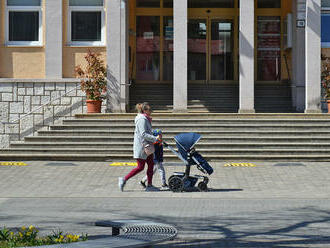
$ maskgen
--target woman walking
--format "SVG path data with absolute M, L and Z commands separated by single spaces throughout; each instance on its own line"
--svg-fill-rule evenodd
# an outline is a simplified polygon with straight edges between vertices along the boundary
M 118 183 L 120 191 L 123 191 L 125 185 L 128 180 L 132 177 L 144 170 L 145 164 L 146 163 L 148 164 L 147 175 L 148 186 L 146 187 L 146 191 L 151 191 L 155 189 L 152 185 L 153 169 L 154 165 L 153 156 L 153 145 L 157 140 L 161 140 L 159 136 L 155 137 L 152 133 L 152 127 L 151 108 L 149 104 L 146 102 L 141 104 L 137 104 L 136 107 L 138 113 L 135 119 L 135 124 L 134 143 L 133 147 L 134 153 L 134 158 L 137 159 L 137 167 L 131 170 L 124 178 L 120 177 Z

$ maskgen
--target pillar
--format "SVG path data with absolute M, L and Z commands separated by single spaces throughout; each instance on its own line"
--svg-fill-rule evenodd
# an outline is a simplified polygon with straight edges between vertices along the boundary
M 306 17 L 305 40 L 305 62 L 306 84 L 306 93 L 305 113 L 320 113 L 321 109 L 320 104 L 321 106 L 321 0 L 306 0 Z
M 57 79 L 62 78 L 62 1 L 45 1 L 45 17 L 46 15 L 45 22 L 45 78 L 55 78 Z
M 239 52 L 240 56 L 239 67 L 239 113 L 255 113 L 254 104 L 254 85 L 255 81 L 254 72 L 254 36 L 255 38 L 254 24 L 255 20 L 254 15 L 254 0 L 245 0 L 240 2 L 239 42 Z
M 292 51 L 292 96 L 293 106 L 297 112 L 304 112 L 305 106 L 305 28 L 302 24 L 301 26 L 297 25 L 297 21 L 304 22 L 306 18 L 306 12 L 305 8 L 306 4 L 306 0 L 293 0 L 292 4 L 293 14 L 292 22 L 293 27 L 292 28 L 293 32 Z
M 128 11 L 128 5 L 126 0 L 105 0 L 106 4 L 107 36 L 106 42 L 107 50 L 107 64 L 108 68 L 107 75 L 108 80 L 107 87 L 107 112 L 126 112 L 128 104 L 128 93 L 129 88 L 128 81 Z
M 187 0 L 174 0 L 174 38 L 174 71 L 173 94 L 173 112 L 187 112 L 188 86 L 187 87 L 188 79 L 187 75 L 188 67 L 187 59 L 188 53 L 188 43 L 187 38 L 188 32 L 187 28 L 188 16 L 188 9 Z

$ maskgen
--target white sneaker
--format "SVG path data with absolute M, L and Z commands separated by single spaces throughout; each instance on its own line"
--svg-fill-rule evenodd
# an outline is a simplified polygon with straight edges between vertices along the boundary
M 125 182 L 124 178 L 120 177 L 118 179 L 118 184 L 120 191 L 122 191 L 123 192 L 126 181 Z
M 169 188 L 167 184 L 163 184 L 161 188 L 163 190 L 169 190 Z
M 150 192 L 160 191 L 159 188 L 155 187 L 152 185 L 148 185 L 145 190 L 145 191 Z

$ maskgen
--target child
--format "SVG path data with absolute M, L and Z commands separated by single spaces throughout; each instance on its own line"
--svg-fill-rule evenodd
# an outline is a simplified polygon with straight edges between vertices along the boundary
M 154 143 L 155 150 L 154 155 L 154 164 L 155 164 L 153 172 L 154 174 L 158 168 L 162 182 L 162 189 L 168 189 L 168 184 L 167 186 L 165 172 L 162 162 L 163 164 L 163 146 L 161 142 L 162 141 L 156 141 L 158 142 Z M 162 136 L 162 131 L 158 129 L 156 129 L 153 131 L 153 135 L 155 136 L 159 136 L 161 140 Z M 140 182 L 141 186 L 142 185 L 145 189 L 146 187 L 147 176 L 145 176 Z

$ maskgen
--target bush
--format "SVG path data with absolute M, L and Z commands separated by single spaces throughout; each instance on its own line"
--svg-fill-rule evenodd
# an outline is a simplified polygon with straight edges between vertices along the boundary
M 106 90 L 107 82 L 106 75 L 107 77 L 107 70 L 104 65 L 104 61 L 100 59 L 100 54 L 92 52 L 89 49 L 86 55 L 85 54 L 85 59 L 87 63 L 86 67 L 82 68 L 80 65 L 75 67 L 75 76 L 81 79 L 81 90 L 86 93 L 87 100 L 102 100 L 101 96 L 102 92 Z
M 3 227 L 0 231 L 0 248 L 9 248 L 27 246 L 33 246 L 50 245 L 55 244 L 68 243 L 82 241 L 86 241 L 88 237 L 87 234 L 77 235 L 69 234 L 65 234 L 61 231 L 53 231 L 53 234 L 46 237 L 38 237 L 39 230 L 32 225 L 27 228 L 23 226 L 15 232 L 8 229 L 9 228 Z

